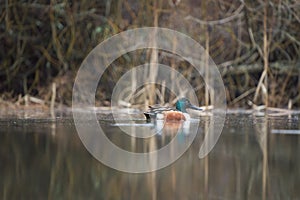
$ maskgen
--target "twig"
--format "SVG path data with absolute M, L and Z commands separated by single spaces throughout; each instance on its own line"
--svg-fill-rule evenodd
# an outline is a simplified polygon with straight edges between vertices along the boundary
M 51 117 L 54 118 L 55 118 L 54 110 L 56 95 L 56 84 L 55 81 L 52 85 L 52 91 L 51 102 L 50 107 Z
M 44 100 L 40 99 L 35 97 L 29 96 L 29 101 L 34 103 L 43 105 L 45 102 Z
M 264 70 L 261 76 L 257 87 L 256 90 L 253 100 L 253 102 L 256 102 L 258 97 L 259 92 L 262 87 L 263 81 L 267 73 L 267 72 L 268 71 Z
M 257 44 L 254 38 L 253 33 L 251 28 L 248 28 L 248 32 L 249 32 L 250 39 L 254 47 L 257 48 L 258 51 L 261 57 L 263 58 L 263 52 L 259 45 Z
M 233 105 L 246 97 L 252 93 L 256 90 L 256 88 L 252 88 L 248 90 L 239 96 L 234 99 L 230 104 Z
M 191 20 L 202 25 L 219 25 L 227 23 L 237 18 L 239 18 L 243 16 L 245 14 L 241 13 L 240 13 L 244 7 L 244 4 L 241 4 L 237 10 L 232 14 L 234 15 L 229 16 L 229 17 L 217 20 L 209 21 L 205 21 L 194 17 L 190 15 L 186 16 L 185 19 L 186 20 Z
M 268 40 L 267 25 L 268 27 L 267 21 L 268 9 L 267 11 L 268 5 L 268 0 L 265 0 L 266 5 L 264 6 L 264 10 L 263 27 L 264 31 L 263 32 L 263 42 L 264 58 L 263 56 L 264 64 L 264 71 L 266 72 L 264 80 L 264 85 L 266 90 L 265 93 L 265 104 L 267 108 L 268 106 L 268 77 L 269 59 L 269 45 Z

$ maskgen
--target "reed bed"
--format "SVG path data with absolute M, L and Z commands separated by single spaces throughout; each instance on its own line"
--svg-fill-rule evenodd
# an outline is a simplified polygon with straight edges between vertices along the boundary
M 50 0 L 26 1 L 6 0 L 0 2 L 0 101 L 25 104 L 25 96 L 38 98 L 47 106 L 53 105 L 54 100 L 57 104 L 71 105 L 73 80 L 82 61 L 93 48 L 102 41 L 115 34 L 135 27 L 156 26 L 170 28 L 187 34 L 197 41 L 208 50 L 209 54 L 217 65 L 222 75 L 226 89 L 228 105 L 232 107 L 248 107 L 261 104 L 271 107 L 299 108 L 300 104 L 300 5 L 298 1 L 285 0 L 259 1 L 224 1 L 197 1 L 193 0 L 183 1 L 147 0 L 136 1 L 130 0 L 111 0 L 101 1 L 93 0 L 89 1 L 85 0 L 78 2 L 64 0 L 60 1 Z M 200 104 L 209 104 L 208 92 L 204 86 L 204 81 L 211 77 L 200 77 L 190 64 L 175 57 L 166 52 L 147 49 L 129 53 L 119 58 L 108 68 L 99 84 L 99 88 L 96 95 L 97 105 L 109 105 L 112 89 L 117 80 L 127 71 L 137 65 L 152 61 L 157 61 L 172 67 L 184 75 L 194 87 L 199 99 Z M 129 92 L 128 105 L 160 103 L 173 103 L 175 98 L 171 91 L 165 91 L 161 85 L 153 85 Z M 155 80 L 156 74 L 152 72 L 149 78 Z M 54 82 L 56 91 L 52 91 Z M 53 101 L 53 92 L 56 97 Z

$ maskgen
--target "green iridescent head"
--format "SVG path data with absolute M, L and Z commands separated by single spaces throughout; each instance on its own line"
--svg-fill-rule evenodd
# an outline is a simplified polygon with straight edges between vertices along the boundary
M 187 109 L 186 111 L 187 108 L 197 110 L 202 110 L 202 109 L 196 106 L 192 105 L 188 99 L 186 98 L 180 98 L 176 103 L 176 108 L 179 112 L 180 111 L 184 113 L 187 113 Z

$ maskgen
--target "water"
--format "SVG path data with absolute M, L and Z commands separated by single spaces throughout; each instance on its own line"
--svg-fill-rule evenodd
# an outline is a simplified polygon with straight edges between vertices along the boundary
M 0 199 L 298 199 L 300 195 L 299 187 L 300 183 L 300 133 L 300 122 L 299 115 L 269 117 L 238 113 L 240 114 L 228 114 L 222 134 L 212 152 L 202 160 L 198 158 L 199 148 L 203 140 L 203 136 L 210 118 L 202 117 L 199 123 L 200 129 L 194 141 L 188 150 L 175 162 L 169 166 L 154 172 L 141 174 L 124 173 L 108 167 L 96 160 L 85 148 L 80 140 L 71 117 L 67 115 L 53 120 L 49 118 L 27 119 L 10 116 L 0 118 Z M 133 141 L 109 120 L 99 120 L 109 139 L 124 149 L 129 150 L 135 149 L 136 152 L 145 152 L 147 143 L 140 139 Z M 156 135 L 153 140 L 158 148 L 168 144 L 174 136 L 170 135 Z M 144 124 L 144 120 L 137 120 L 132 127 L 140 127 L 136 124 Z M 124 121 L 123 125 L 129 123 Z

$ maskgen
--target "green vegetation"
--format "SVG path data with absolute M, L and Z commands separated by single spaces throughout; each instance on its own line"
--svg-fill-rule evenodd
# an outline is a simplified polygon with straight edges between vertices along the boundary
M 157 0 L 105 0 L 101 1 L 89 0 L 78 1 L 56 0 L 47 1 L 43 0 L 34 1 L 4 0 L 0 2 L 0 104 L 25 104 L 28 100 L 27 96 L 34 97 L 42 101 L 35 101 L 33 97 L 33 102 L 41 102 L 46 105 L 50 105 L 54 89 L 56 93 L 56 104 L 71 105 L 73 80 L 82 61 L 93 48 L 102 41 L 111 36 L 122 31 L 138 27 L 155 26 L 170 28 L 187 34 L 204 46 L 218 66 L 223 78 L 226 88 L 228 104 L 233 107 L 248 107 L 250 102 L 278 107 L 300 107 L 300 3 L 295 0 L 281 0 L 263 1 L 253 0 L 239 1 L 235 0 L 207 1 L 186 0 L 174 5 L 175 1 Z M 97 105 L 108 105 L 113 85 L 123 73 L 134 66 L 150 61 L 152 50 L 144 50 L 125 55 L 113 63 L 106 73 L 101 81 L 97 95 Z M 190 64 L 183 61 L 176 61 L 174 57 L 158 52 L 158 60 L 173 67 L 184 75 L 191 83 L 195 87 L 201 103 L 205 103 L 204 97 L 205 89 L 201 78 L 193 76 L 193 68 Z M 149 103 L 161 102 L 153 89 L 149 96 L 145 95 L 140 99 L 147 99 L 152 96 Z M 173 98 L 171 94 L 165 97 L 167 102 Z M 136 100 L 133 104 L 146 101 Z

